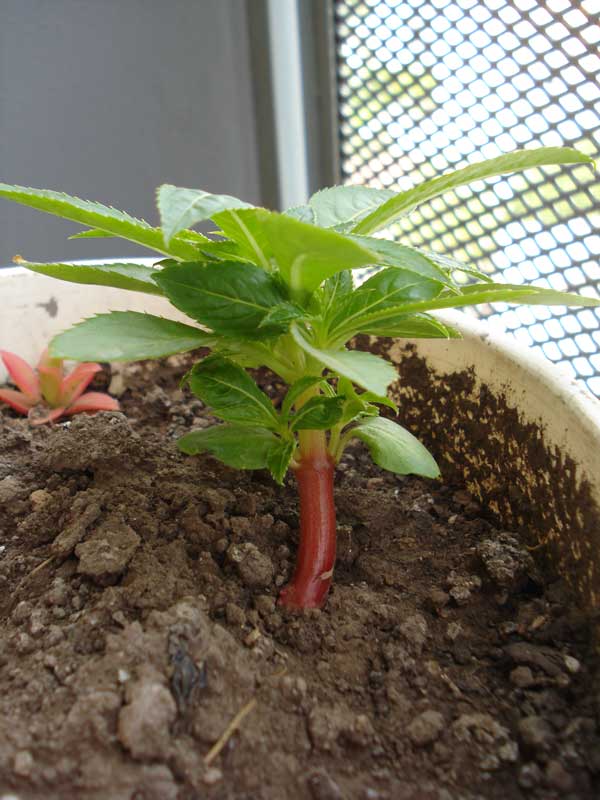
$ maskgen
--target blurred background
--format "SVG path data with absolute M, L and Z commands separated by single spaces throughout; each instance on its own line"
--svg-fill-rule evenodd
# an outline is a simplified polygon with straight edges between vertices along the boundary
M 433 175 L 520 147 L 571 145 L 595 157 L 600 152 L 600 10 L 595 0 L 268 0 L 0 0 L 0 181 L 54 189 L 111 204 L 156 223 L 154 189 L 165 182 L 229 194 L 276 209 L 294 205 L 322 186 L 343 182 L 405 189 Z M 404 241 L 457 258 L 512 284 L 529 282 L 596 296 L 600 286 L 600 178 L 590 168 L 532 170 L 461 189 L 426 204 L 390 233 Z M 497 306 L 473 309 L 559 363 L 600 396 L 600 315 L 599 311 Z M 147 255 L 143 250 L 113 240 L 66 240 L 78 227 L 9 203 L 0 204 L 0 265 L 8 265 L 16 252 L 33 261 Z

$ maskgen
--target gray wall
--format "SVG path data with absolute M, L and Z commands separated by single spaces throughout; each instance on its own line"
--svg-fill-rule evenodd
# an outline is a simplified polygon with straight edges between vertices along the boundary
M 252 82 L 245 0 L 0 0 L 0 181 L 57 190 L 110 204 L 156 223 L 154 189 L 163 182 L 227 193 L 259 204 L 260 196 Z M 149 254 L 129 243 L 109 240 L 65 240 L 80 227 L 0 199 L 0 265 L 6 265 L 16 252 L 33 261 Z

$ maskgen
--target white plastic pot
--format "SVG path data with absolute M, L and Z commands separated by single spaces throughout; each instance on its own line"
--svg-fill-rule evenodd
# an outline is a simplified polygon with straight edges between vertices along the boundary
M 429 445 L 440 462 L 445 479 L 461 481 L 509 529 L 520 528 L 552 567 L 568 577 L 584 604 L 597 608 L 600 604 L 600 403 L 565 373 L 508 336 L 493 332 L 486 324 L 454 311 L 439 315 L 462 331 L 462 341 L 420 340 L 413 342 L 371 339 L 371 347 L 397 363 L 401 380 L 392 388 L 400 405 L 400 419 Z M 2 310 L 0 317 L 0 348 L 15 352 L 33 362 L 53 335 L 85 317 L 111 310 L 135 309 L 187 321 L 160 297 L 113 289 L 61 282 L 17 268 L 0 270 Z M 0 370 L 0 384 L 7 376 Z

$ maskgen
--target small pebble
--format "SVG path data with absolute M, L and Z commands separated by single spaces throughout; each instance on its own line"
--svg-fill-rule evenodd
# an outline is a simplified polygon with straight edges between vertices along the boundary
M 511 683 L 519 688 L 527 688 L 535 684 L 535 680 L 533 674 L 530 668 L 525 666 L 519 666 L 512 670 L 510 674 L 510 679 Z
M 18 751 L 14 757 L 13 770 L 18 776 L 27 777 L 31 772 L 33 767 L 34 761 L 32 754 L 28 751 Z
M 428 710 L 414 718 L 407 728 L 407 733 L 413 744 L 420 747 L 432 743 L 439 737 L 445 726 L 444 718 L 442 714 L 433 710 Z
M 545 774 L 545 778 L 548 785 L 552 788 L 562 792 L 569 792 L 573 787 L 573 778 L 559 761 L 555 760 L 551 760 L 546 764 Z
M 214 767 L 209 767 L 206 771 L 202 777 L 203 784 L 210 786 L 214 785 L 219 782 L 223 779 L 223 775 L 222 771 L 218 768 Z

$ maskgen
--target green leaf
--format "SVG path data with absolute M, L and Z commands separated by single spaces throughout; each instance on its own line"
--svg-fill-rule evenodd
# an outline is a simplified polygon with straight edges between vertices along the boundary
M 330 316 L 334 307 L 345 298 L 353 292 L 354 287 L 352 273 L 345 269 L 326 279 L 322 288 L 322 298 L 321 302 L 322 308 L 322 312 L 325 317 Z
M 244 369 L 231 361 L 217 356 L 212 356 L 196 364 L 188 375 L 188 382 L 194 394 L 210 407 L 215 415 L 228 422 L 276 429 L 280 427 L 279 418 L 268 396 L 262 392 Z
M 207 255 L 214 259 L 222 261 L 235 261 L 248 262 L 249 260 L 242 252 L 242 250 L 236 242 L 228 240 L 223 240 L 215 241 L 207 239 L 198 246 L 202 253 Z
M 241 257 L 269 272 L 273 272 L 268 245 L 261 224 L 262 214 L 267 213 L 263 209 L 253 208 L 248 209 L 228 210 L 214 216 L 213 220 L 221 229 L 222 233 L 237 244 Z
M 252 206 L 243 201 L 228 195 L 215 195 L 205 191 L 178 187 L 166 184 L 157 189 L 157 202 L 165 241 L 167 245 L 175 234 L 200 222 L 211 218 L 216 214 L 225 209 L 234 208 L 247 208 Z
M 360 333 L 397 338 L 420 338 L 433 339 L 437 338 L 454 339 L 462 338 L 460 332 L 427 314 L 411 314 L 407 315 L 400 315 L 396 317 L 378 322 L 365 323 L 365 327 L 360 329 Z
M 271 327 L 280 329 L 283 332 L 288 330 L 291 322 L 298 320 L 305 319 L 307 315 L 306 311 L 295 304 L 288 302 L 284 302 L 272 308 L 260 323 L 259 328 L 267 328 Z
M 416 273 L 421 276 L 446 285 L 452 286 L 453 284 L 447 272 L 439 267 L 432 259 L 416 249 L 393 241 L 362 236 L 352 236 L 351 238 L 377 255 L 377 264 L 384 266 L 392 266 Z
M 358 438 L 366 444 L 375 463 L 384 469 L 401 475 L 414 474 L 436 479 L 441 475 L 437 464 L 427 449 L 406 429 L 387 418 L 371 418 L 361 422 L 349 432 L 353 438 Z
M 349 223 L 351 227 L 379 207 L 386 201 L 395 196 L 394 191 L 354 185 L 346 185 L 327 188 L 319 191 L 310 198 L 309 205 L 313 210 L 315 217 L 314 221 L 317 225 L 327 228 Z
M 79 239 L 94 238 L 114 238 L 114 234 L 99 229 L 95 229 L 91 228 L 93 229 L 88 229 L 69 236 L 69 240 Z
M 439 195 L 471 182 L 539 166 L 578 163 L 593 164 L 593 159 L 570 148 L 544 147 L 534 149 L 520 150 L 474 164 L 424 182 L 412 189 L 395 195 L 362 220 L 354 227 L 353 232 L 359 234 L 369 234 L 387 227 L 422 203 L 430 200 Z
M 0 183 L 0 196 L 29 207 L 55 215 L 130 241 L 168 255 L 173 255 L 179 258 L 194 258 L 197 250 L 185 242 L 174 241 L 170 247 L 165 246 L 161 230 L 151 227 L 147 222 L 135 218 L 124 212 L 96 203 L 49 190 L 40 190 Z
M 438 296 L 443 288 L 441 283 L 419 275 L 413 272 L 395 267 L 387 267 L 376 273 L 342 303 L 337 304 L 327 320 L 331 337 L 342 336 L 342 332 L 351 333 L 365 330 L 362 320 L 380 310 L 390 307 L 397 307 L 401 302 L 422 301 L 429 301 Z
M 192 350 L 201 347 L 212 347 L 216 341 L 214 337 L 196 328 L 175 321 L 137 312 L 124 312 L 116 311 L 106 314 L 102 314 L 86 320 L 53 338 L 50 347 L 51 356 L 55 358 L 68 358 L 80 361 L 132 361 L 150 358 L 156 358 Z
M 355 391 L 352 382 L 345 378 L 340 378 L 338 385 L 338 392 L 348 398 L 352 398 L 359 401 L 364 406 L 373 403 L 387 406 L 397 413 L 398 409 L 395 403 L 385 395 L 376 394 L 370 391 L 366 391 L 359 394 Z
M 291 417 L 290 424 L 291 431 L 306 430 L 327 430 L 337 423 L 342 418 L 342 407 L 345 399 L 341 396 L 331 397 L 317 396 L 310 399 Z
M 267 461 L 267 465 L 274 479 L 278 484 L 282 485 L 291 460 L 293 456 L 296 446 L 295 440 L 279 440 L 271 449 L 268 455 Z
M 286 282 L 294 292 L 312 292 L 327 278 L 343 270 L 360 268 L 376 262 L 376 256 L 369 250 L 335 231 L 318 228 L 284 215 L 265 211 L 261 211 L 256 218 L 259 223 L 270 253 L 275 258 L 281 274 Z
M 268 467 L 270 454 L 280 441 L 271 431 L 261 428 L 251 428 L 243 426 L 225 424 L 190 432 L 179 439 L 177 444 L 180 450 L 189 455 L 195 455 L 202 452 L 209 452 L 228 466 L 238 469 L 260 469 Z
M 449 273 L 460 272 L 477 278 L 482 282 L 493 283 L 493 279 L 488 274 L 484 273 L 449 256 L 415 247 L 414 249 Z
M 284 421 L 287 421 L 291 410 L 297 399 L 309 389 L 318 384 L 322 384 L 325 379 L 321 376 L 305 376 L 294 382 L 288 391 L 281 405 L 281 416 Z
M 377 310 L 354 321 L 361 331 L 373 330 L 376 322 L 378 330 L 382 327 L 379 323 L 388 320 L 393 323 L 399 316 L 415 312 L 454 307 L 461 307 L 487 303 L 501 302 L 528 305 L 552 305 L 594 307 L 600 306 L 600 299 L 560 292 L 545 288 L 527 285 L 519 285 L 482 283 L 463 286 L 460 295 L 447 295 L 421 302 L 410 302 Z
M 314 210 L 310 205 L 306 204 L 289 208 L 284 213 L 289 216 L 306 223 L 317 224 Z
M 167 266 L 156 278 L 156 282 L 176 307 L 218 333 L 231 336 L 255 337 L 277 333 L 280 328 L 264 327 L 259 331 L 261 323 L 273 307 L 282 304 L 286 299 L 278 283 L 261 269 L 253 265 L 236 262 L 223 262 L 204 264 L 191 262 Z
M 18 263 L 32 272 L 75 283 L 108 286 L 162 296 L 162 292 L 152 278 L 160 272 L 154 268 L 132 263 L 94 264 L 33 263 L 20 260 Z
M 363 388 L 380 395 L 386 394 L 387 388 L 398 377 L 395 368 L 388 362 L 370 353 L 358 351 L 350 351 L 335 349 L 319 349 L 310 344 L 294 324 L 291 329 L 292 334 L 298 345 L 307 353 L 320 363 L 338 375 L 346 377 Z

